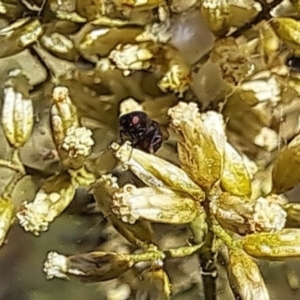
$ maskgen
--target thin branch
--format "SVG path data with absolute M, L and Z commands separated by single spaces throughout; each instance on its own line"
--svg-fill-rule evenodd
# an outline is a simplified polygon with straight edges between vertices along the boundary
M 4 167 L 12 170 L 18 172 L 22 173 L 23 171 L 23 167 L 16 163 L 12 161 L 1 159 L 0 160 L 0 167 Z
M 1 196 L 5 199 L 10 199 L 13 192 L 16 186 L 16 185 L 19 181 L 24 175 L 25 174 L 20 173 L 16 173 L 11 179 L 9 183 L 8 183 L 4 189 L 4 190 Z

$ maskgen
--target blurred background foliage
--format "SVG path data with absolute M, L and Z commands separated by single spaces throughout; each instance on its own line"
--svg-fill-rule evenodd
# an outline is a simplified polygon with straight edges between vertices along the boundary
M 34 105 L 34 125 L 32 134 L 20 152 L 27 174 L 15 187 L 12 197 L 17 210 L 23 201 L 31 201 L 47 177 L 60 170 L 59 160 L 55 154 L 50 127 L 50 109 L 53 87 L 59 85 L 66 86 L 77 109 L 82 124 L 92 130 L 95 143 L 92 153 L 86 161 L 87 168 L 97 176 L 113 171 L 117 163 L 107 146 L 118 139 L 119 103 L 125 99 L 133 98 L 140 103 L 149 116 L 160 124 L 163 131 L 167 131 L 169 121 L 167 110 L 179 101 L 196 101 L 202 111 L 212 109 L 222 113 L 227 124 L 227 133 L 231 144 L 253 161 L 256 172 L 252 181 L 254 198 L 271 192 L 271 166 L 278 154 L 299 132 L 300 93 L 297 60 L 287 60 L 298 55 L 300 42 L 297 36 L 299 29 L 299 1 L 178 0 L 160 1 L 147 1 L 139 6 L 136 1 L 38 0 L 0 0 L 0 82 L 1 86 L 0 99 L 4 98 L 4 89 L 11 70 L 20 69 L 28 79 L 27 86 L 22 82 L 14 84 L 27 92 Z M 27 234 L 16 224 L 12 227 L 0 252 L 0 299 L 22 300 L 73 299 L 131 299 L 128 290 L 128 278 L 102 283 L 81 283 L 74 279 L 70 281 L 46 280 L 42 270 L 47 251 L 54 251 L 71 255 L 91 251 L 99 248 L 123 252 L 131 246 L 112 229 L 103 215 L 88 209 L 93 201 L 85 189 L 77 189 L 75 198 L 66 211 L 50 225 L 49 230 L 37 237 Z M 183 259 L 168 259 L 166 269 L 172 283 L 173 299 L 205 299 L 197 254 Z M 268 262 L 262 260 L 258 262 L 272 299 L 296 299 L 300 297 L 299 266 L 297 262 Z M 136 70 L 122 68 L 111 52 L 120 44 L 135 44 L 154 53 L 154 58 Z M 284 192 L 289 201 L 297 202 L 299 198 L 299 174 L 285 181 L 292 169 L 284 160 L 278 162 L 279 173 L 274 175 L 275 191 Z M 175 247 L 184 244 L 189 235 L 186 225 L 154 225 L 156 237 L 161 246 Z M 228 285 L 224 261 L 218 264 L 217 299 L 233 299 Z M 176 63 L 187 71 L 185 76 L 179 77 L 179 87 L 168 82 L 167 88 L 159 82 Z M 171 135 L 158 152 L 158 156 L 178 164 L 175 141 Z M 9 159 L 11 150 L 1 128 L 0 133 L 0 158 Z M 0 190 L 3 191 L 12 172 L 2 167 L 0 173 Z M 136 181 L 135 177 L 123 173 L 119 181 Z M 290 153 L 283 153 L 282 157 L 293 158 L 297 152 L 292 149 Z M 147 35 L 137 42 L 136 37 L 143 33 Z M 287 168 L 283 175 L 281 164 Z M 105 65 L 113 64 L 113 69 Z

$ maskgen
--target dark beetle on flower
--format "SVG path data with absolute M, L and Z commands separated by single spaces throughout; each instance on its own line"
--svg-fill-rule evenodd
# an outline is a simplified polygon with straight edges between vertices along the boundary
M 162 141 L 162 134 L 158 123 L 150 119 L 146 113 L 142 111 L 135 111 L 130 113 L 122 115 L 119 119 L 119 124 L 120 128 L 119 130 L 121 142 L 127 141 L 131 142 L 133 147 L 144 151 L 150 153 L 154 153 L 161 147 Z
M 300 56 L 289 56 L 287 57 L 285 62 L 286 66 L 288 66 L 290 70 L 294 72 L 298 72 L 299 74 L 300 70 Z

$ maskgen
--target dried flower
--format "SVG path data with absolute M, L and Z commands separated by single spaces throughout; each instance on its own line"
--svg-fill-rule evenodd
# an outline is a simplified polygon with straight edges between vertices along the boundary
M 117 178 L 112 176 L 110 173 L 106 175 L 102 175 L 99 180 L 95 182 L 92 188 L 92 191 L 99 209 L 107 218 L 118 231 L 128 240 L 132 243 L 141 246 L 143 246 L 148 243 L 153 243 L 153 233 L 151 225 L 148 221 L 137 221 L 134 225 L 122 222 L 115 214 L 111 213 L 112 204 L 112 200 L 114 193 L 118 192 L 119 186 L 117 182 Z
M 155 23 L 146 26 L 145 31 L 140 34 L 136 37 L 136 41 L 139 42 L 145 42 L 152 41 L 156 43 L 167 43 L 171 38 L 171 34 L 169 30 L 170 27 L 168 23 Z
M 119 45 L 110 53 L 109 57 L 116 65 L 119 69 L 124 70 L 124 75 L 129 75 L 132 70 L 142 70 L 149 69 L 151 65 L 150 59 L 151 61 L 153 54 L 146 47 L 143 43 L 139 44 L 131 44 Z
M 221 71 L 222 77 L 225 81 L 232 85 L 236 86 L 248 76 L 252 69 L 249 59 L 247 55 L 243 49 L 236 42 L 234 38 L 224 38 L 216 41 L 213 49 L 210 55 L 212 62 L 217 63 Z
M 161 90 L 165 92 L 169 90 L 179 95 L 179 97 L 183 97 L 184 92 L 189 89 L 189 86 L 191 81 L 190 74 L 190 70 L 187 68 L 182 67 L 181 65 L 175 64 L 170 66 L 170 68 L 166 73 L 163 78 L 159 81 L 158 86 L 159 86 Z
M 68 275 L 74 275 L 79 276 L 86 281 L 104 281 L 116 278 L 129 269 L 132 265 L 130 262 L 130 255 L 124 254 L 120 254 L 113 252 L 109 252 L 97 251 L 97 252 L 75 255 L 67 257 L 54 252 L 48 253 L 47 258 L 44 264 L 44 271 L 46 274 L 47 279 L 58 278 L 68 279 Z
M 252 218 L 254 202 L 247 198 L 244 198 L 232 195 L 228 193 L 221 193 L 220 195 L 216 196 L 214 200 L 210 202 L 211 213 L 212 213 L 220 224 L 225 228 L 243 235 L 247 233 L 255 231 L 255 226 L 253 226 Z
M 75 187 L 72 183 L 70 175 L 67 173 L 60 173 L 62 174 L 55 175 L 49 178 L 38 192 L 35 197 L 34 201 L 30 203 L 23 202 L 23 206 L 17 214 L 17 217 L 21 226 L 23 227 L 25 231 L 29 231 L 38 236 L 41 231 L 47 231 L 49 223 L 50 223 L 63 212 L 73 199 L 75 192 Z
M 16 91 L 13 87 L 8 87 L 4 89 L 4 101 L 2 111 L 2 122 L 3 128 L 5 135 L 9 142 L 12 146 L 18 148 L 23 146 L 27 141 L 31 134 L 33 127 L 34 122 L 33 117 L 33 107 L 31 99 L 25 99 L 21 93 Z
M 189 198 L 186 198 L 166 188 L 136 188 L 134 185 L 128 184 L 113 194 L 112 211 L 121 218 L 123 222 L 132 224 L 140 219 L 148 220 L 153 222 L 177 224 L 183 224 L 191 222 L 194 219 L 201 213 L 201 207 L 198 203 Z
M 155 187 L 161 187 L 165 186 L 178 191 L 184 192 L 189 194 L 197 200 L 202 201 L 204 198 L 204 193 L 188 176 L 183 170 L 161 158 L 155 156 L 133 148 L 127 143 L 123 144 L 121 147 L 114 142 L 111 146 L 115 156 L 122 165 L 123 168 L 128 168 L 146 184 Z
M 94 144 L 94 142 L 92 138 L 92 132 L 88 129 L 85 127 L 80 127 L 72 126 L 67 129 L 65 137 L 61 147 L 68 152 L 69 157 L 74 157 L 75 159 L 79 155 L 87 157 L 91 152 L 91 146 L 95 145 Z
M 253 220 L 256 224 L 256 226 L 260 226 L 262 231 L 267 231 L 267 232 L 271 231 L 271 232 L 280 230 L 284 228 L 286 220 L 286 212 L 282 209 L 280 205 L 272 201 L 271 199 L 261 197 L 256 200 L 255 206 L 254 204 Z

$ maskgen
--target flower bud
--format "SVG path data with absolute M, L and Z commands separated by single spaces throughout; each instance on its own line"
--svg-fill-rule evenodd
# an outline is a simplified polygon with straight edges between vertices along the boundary
M 2 246 L 5 240 L 5 238 L 10 227 L 13 223 L 15 216 L 15 208 L 13 204 L 10 199 L 8 199 L 0 198 L 0 247 Z
M 300 257 L 300 229 L 283 229 L 274 233 L 265 233 L 253 234 L 245 236 L 241 242 L 244 250 L 250 255 L 254 257 L 272 260 L 278 260 L 295 257 Z
M 44 271 L 46 274 L 47 279 L 58 278 L 68 279 L 69 275 L 73 275 L 81 277 L 82 280 L 91 282 L 96 281 L 104 281 L 116 278 L 126 271 L 131 267 L 130 260 L 130 255 L 111 252 L 97 251 L 97 252 L 75 255 L 67 257 L 54 252 L 48 253 L 47 258 L 44 264 Z
M 65 138 L 67 134 L 67 130 L 72 126 L 76 128 L 79 126 L 79 120 L 77 114 L 77 108 L 72 102 L 69 96 L 69 91 L 67 87 L 58 86 L 53 89 L 52 98 L 53 104 L 51 108 L 51 118 L 52 132 L 54 141 L 57 148 L 60 148 L 63 143 Z
M 102 175 L 99 180 L 95 182 L 92 188 L 92 192 L 94 196 L 99 209 L 103 213 L 116 229 L 119 232 L 128 240 L 132 243 L 141 246 L 146 243 L 153 243 L 153 231 L 151 225 L 148 221 L 137 221 L 134 225 L 125 223 L 118 219 L 116 215 L 111 213 L 112 199 L 114 193 L 118 192 L 119 188 L 117 181 L 117 178 L 112 176 L 110 173 L 106 175 Z
M 179 157 L 182 167 L 194 182 L 198 184 L 203 188 L 209 188 L 220 179 L 223 168 L 224 144 L 225 138 L 222 121 L 220 115 L 212 112 L 208 114 L 203 114 L 202 119 L 198 111 L 198 106 L 194 103 L 189 103 L 179 102 L 179 104 L 168 111 L 168 115 L 170 115 L 172 124 L 181 139 L 178 143 L 178 151 Z M 214 128 L 210 125 L 214 123 Z
M 161 187 L 165 186 L 175 190 L 187 193 L 192 196 L 195 200 L 202 201 L 205 197 L 204 193 L 188 176 L 183 170 L 165 160 L 158 157 L 133 148 L 127 143 L 125 143 L 121 146 L 115 143 L 110 146 L 116 158 L 117 158 L 124 168 L 128 168 L 140 179 L 146 184 L 153 187 Z
M 202 0 L 200 1 L 201 5 L 201 13 L 204 19 L 211 31 L 219 37 L 224 35 L 228 32 L 229 28 L 229 23 L 228 25 L 229 17 L 229 5 L 228 0 Z
M 265 198 L 261 197 L 255 200 L 234 196 L 228 193 L 223 193 L 218 196 L 216 200 L 210 203 L 211 211 L 222 226 L 234 232 L 242 234 L 264 231 L 265 232 L 274 232 L 284 228 L 286 220 L 286 213 L 282 207 L 273 200 L 272 196 Z
M 9 142 L 13 147 L 19 148 L 23 146 L 27 141 L 31 134 L 33 127 L 34 122 L 33 117 L 33 107 L 31 99 L 25 99 L 22 94 L 18 92 L 12 87 L 8 87 L 4 89 L 4 101 L 2 111 L 2 122 L 3 128 L 5 135 Z
M 215 201 L 211 201 L 210 206 L 212 213 L 220 224 L 225 228 L 242 235 L 253 231 L 255 228 L 250 221 L 252 219 L 252 215 L 254 203 L 255 202 L 248 199 L 232 195 L 228 193 L 221 193 Z
M 230 281 L 231 281 L 234 293 L 236 293 L 244 300 L 251 300 L 255 299 L 264 300 L 269 300 L 269 295 L 258 267 L 252 260 L 243 250 L 239 249 L 231 249 L 229 252 L 229 264 L 228 269 Z
M 22 18 L 9 25 L 0 29 L 0 42 L 2 38 L 2 46 L 0 52 L 0 58 L 15 54 L 23 50 L 30 45 L 36 42 L 40 38 L 43 33 L 43 29 L 40 21 L 36 18 L 33 19 L 29 18 Z
M 47 179 L 45 183 L 36 195 L 34 201 L 30 203 L 23 202 L 23 206 L 17 214 L 17 217 L 21 226 L 23 227 L 25 231 L 29 231 L 38 236 L 41 231 L 47 231 L 49 223 L 51 222 L 64 211 L 71 202 L 75 194 L 75 187 L 72 183 L 71 176 L 67 173 L 60 173 L 62 174 L 55 175 Z
M 189 198 L 187 198 L 166 188 L 136 188 L 134 185 L 128 184 L 113 194 L 112 210 L 123 222 L 133 224 L 140 219 L 148 220 L 154 222 L 176 224 L 184 224 L 192 221 L 202 212 L 199 203 Z
M 44 34 L 40 40 L 42 44 L 48 51 L 52 53 L 56 56 L 60 58 L 72 61 L 76 60 L 79 56 L 78 52 L 74 46 L 73 41 L 68 38 L 62 34 L 56 32 L 52 32 L 48 34 Z

